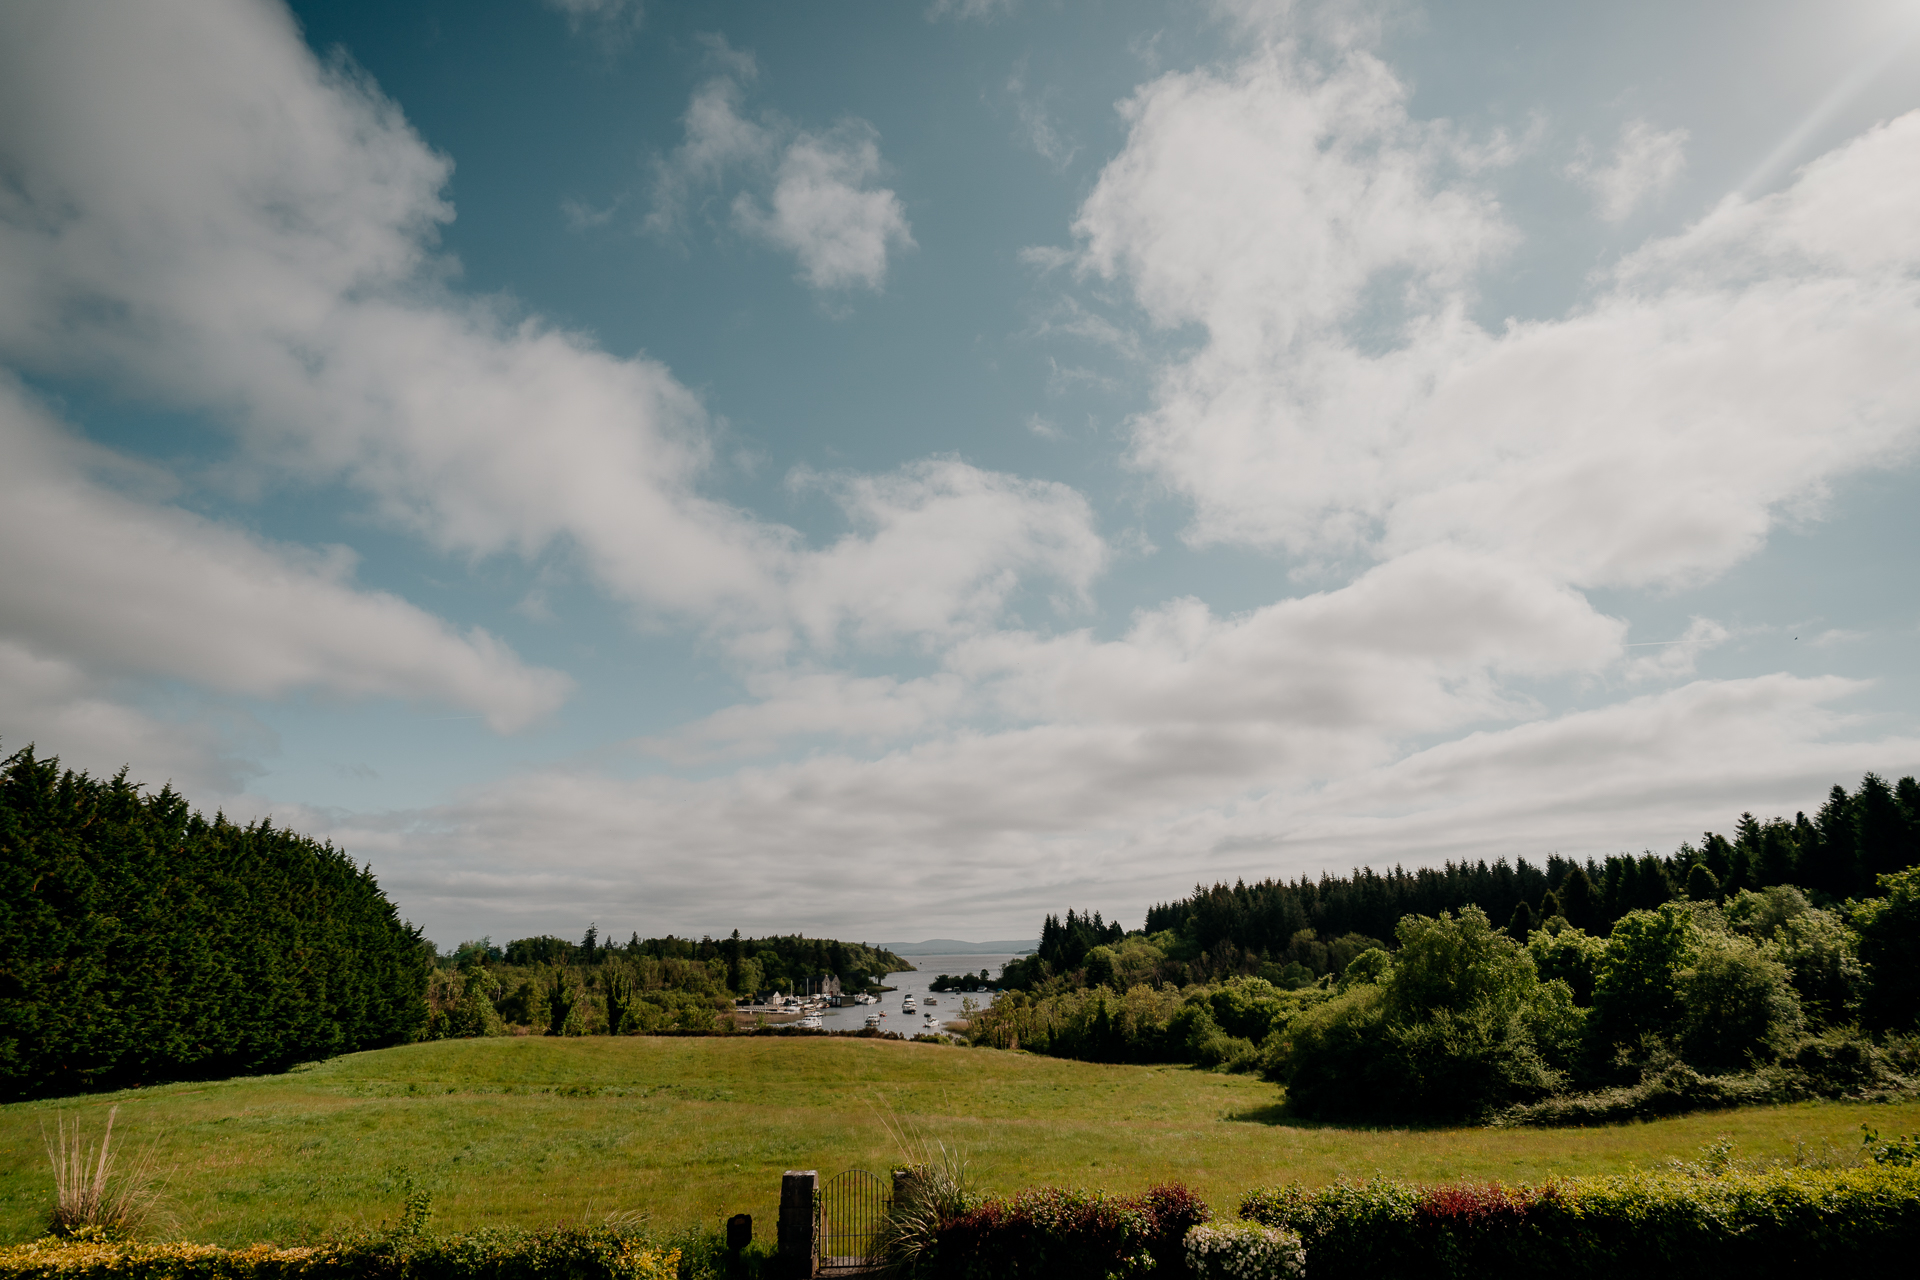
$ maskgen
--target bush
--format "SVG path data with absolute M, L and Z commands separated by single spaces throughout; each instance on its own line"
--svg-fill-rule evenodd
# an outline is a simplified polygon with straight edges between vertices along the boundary
M 675 1280 L 685 1260 L 683 1248 L 650 1241 L 636 1232 L 603 1227 L 528 1231 L 499 1230 L 452 1236 L 395 1235 L 289 1248 L 259 1245 L 233 1250 L 192 1243 L 143 1244 L 94 1238 L 70 1240 L 46 1239 L 0 1250 L 0 1280 Z
M 1913 1030 L 1920 1019 L 1920 868 L 1878 877 L 1886 896 L 1860 904 L 1850 921 L 1860 935 L 1859 956 L 1870 976 L 1865 1010 L 1870 1026 L 1898 1031 Z
M 933 1245 L 923 1253 L 911 1274 L 936 1280 L 996 1280 L 1026 1276 L 1054 1280 L 1101 1280 L 1177 1273 L 1184 1260 L 1184 1241 L 1190 1229 L 1210 1219 L 1208 1207 L 1183 1186 L 1169 1183 L 1142 1196 L 1113 1196 L 1097 1191 L 1046 1188 L 1022 1192 L 1008 1199 L 990 1199 L 940 1223 Z
M 1480 909 L 1468 907 L 1456 917 L 1408 917 L 1400 923 L 1401 952 L 1385 964 L 1368 953 L 1356 958 L 1348 974 L 1365 964 L 1374 981 L 1355 980 L 1342 993 L 1291 1020 L 1269 1058 L 1271 1073 L 1287 1085 L 1291 1101 L 1310 1115 L 1460 1117 L 1552 1094 L 1562 1083 L 1562 1067 L 1577 1050 L 1582 1019 L 1564 982 L 1539 983 L 1529 952 L 1493 929 Z
M 1422 1188 L 1384 1181 L 1330 1186 L 1313 1191 L 1288 1187 L 1251 1191 L 1239 1206 L 1242 1218 L 1298 1233 L 1314 1265 L 1314 1280 L 1394 1280 L 1399 1277 L 1591 1276 L 1595 1277 L 1733 1274 L 1749 1277 L 1837 1273 L 1839 1267 L 1903 1271 L 1920 1241 L 1920 1170 L 1884 1165 L 1842 1170 L 1785 1169 L 1710 1177 L 1668 1174 L 1571 1179 L 1536 1187 L 1454 1185 Z
M 1185 1244 L 1187 1268 L 1197 1280 L 1305 1280 L 1305 1252 L 1298 1235 L 1252 1223 L 1244 1222 L 1194 1226 L 1187 1234 Z
M 1681 1019 L 1679 1031 L 1683 1057 L 1694 1067 L 1709 1072 L 1737 1070 L 1753 1059 L 1768 1061 L 1779 1058 L 1800 1038 L 1804 1024 L 1799 1002 L 1784 965 L 1766 956 L 1754 943 L 1742 938 L 1724 935 L 1706 940 L 1698 949 L 1693 964 L 1676 976 Z

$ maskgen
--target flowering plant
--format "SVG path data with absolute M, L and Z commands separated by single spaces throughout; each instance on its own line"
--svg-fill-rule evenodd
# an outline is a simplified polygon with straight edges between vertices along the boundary
M 1186 1257 L 1192 1274 L 1199 1280 L 1305 1280 L 1305 1252 L 1299 1235 L 1251 1222 L 1223 1222 L 1211 1225 L 1195 1225 L 1185 1236 Z

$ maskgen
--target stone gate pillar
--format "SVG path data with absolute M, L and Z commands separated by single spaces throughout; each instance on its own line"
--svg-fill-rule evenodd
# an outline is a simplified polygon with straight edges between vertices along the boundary
M 783 1174 L 777 1232 L 777 1252 L 786 1276 L 811 1278 L 814 1274 L 817 1254 L 815 1238 L 818 1222 L 819 1177 L 816 1170 L 787 1171 Z

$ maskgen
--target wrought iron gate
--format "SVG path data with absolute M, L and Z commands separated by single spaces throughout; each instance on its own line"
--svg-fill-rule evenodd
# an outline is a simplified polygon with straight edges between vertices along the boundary
M 852 1168 L 827 1181 L 820 1196 L 815 1240 L 819 1265 L 823 1271 L 866 1270 L 879 1259 L 882 1229 L 892 1203 L 888 1184 L 871 1172 Z

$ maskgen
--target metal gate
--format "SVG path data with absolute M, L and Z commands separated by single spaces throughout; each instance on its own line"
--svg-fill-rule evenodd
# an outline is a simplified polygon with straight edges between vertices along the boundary
M 882 1229 L 892 1203 L 888 1184 L 870 1171 L 852 1168 L 827 1181 L 820 1196 L 815 1241 L 821 1271 L 865 1271 L 879 1259 Z

